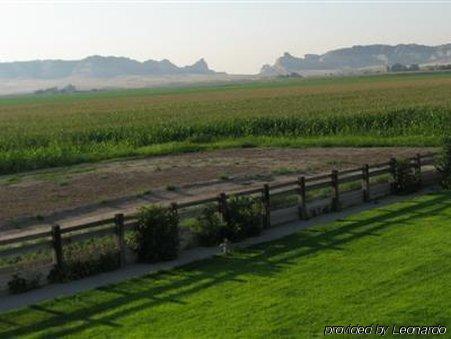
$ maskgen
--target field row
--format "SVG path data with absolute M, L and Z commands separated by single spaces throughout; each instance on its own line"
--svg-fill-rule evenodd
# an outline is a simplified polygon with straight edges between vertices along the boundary
M 352 146 L 397 145 L 436 146 L 445 133 L 451 114 L 451 74 L 425 75 L 418 76 L 386 76 L 339 79 L 283 81 L 268 83 L 204 88 L 161 91 L 149 90 L 103 93 L 87 96 L 82 94 L 41 97 L 8 98 L 0 100 L 0 174 L 19 172 L 25 170 L 70 164 L 123 156 L 172 153 L 222 147 L 262 145 L 261 137 L 269 138 L 277 145 L 281 139 L 289 140 L 291 144 L 327 146 L 348 144 Z M 242 142 L 235 146 L 231 140 L 241 138 Z

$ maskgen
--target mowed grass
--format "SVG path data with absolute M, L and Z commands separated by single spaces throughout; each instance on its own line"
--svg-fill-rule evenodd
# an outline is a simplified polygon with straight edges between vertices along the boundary
M 235 252 L 229 257 L 219 257 L 191 264 L 184 267 L 80 294 L 76 296 L 39 304 L 25 309 L 0 315 L 0 337 L 61 337 L 185 337 L 189 338 L 244 337 L 307 337 L 322 336 L 325 325 L 373 324 L 398 325 L 436 325 L 451 326 L 451 192 L 428 195 L 358 214 L 325 226 L 318 226 L 280 240 Z
M 185 88 L 148 89 L 44 96 L 34 95 L 0 98 L 0 174 L 127 156 L 140 156 L 231 147 L 269 146 L 282 144 L 295 147 L 316 146 L 393 146 L 437 146 L 451 116 L 451 73 L 377 76 L 319 79 L 295 79 Z

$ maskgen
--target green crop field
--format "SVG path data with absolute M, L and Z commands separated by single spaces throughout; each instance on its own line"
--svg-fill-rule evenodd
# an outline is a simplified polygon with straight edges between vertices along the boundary
M 0 98 L 0 174 L 12 173 L 26 170 L 127 156 L 164 154 L 218 148 L 248 146 L 380 146 L 433 146 L 439 143 L 451 114 L 451 73 L 438 73 L 313 79 L 290 79 L 237 84 L 180 88 L 146 89 L 60 95 L 30 95 Z
M 235 252 L 230 256 L 201 261 L 173 270 L 90 291 L 70 297 L 38 304 L 24 309 L 0 315 L 0 337 L 109 337 L 201 338 L 294 337 L 301 338 L 322 337 L 325 325 L 368 325 L 383 324 L 387 326 L 447 326 L 449 334 L 451 323 L 451 233 L 451 195 L 449 191 L 427 195 L 355 215 L 328 225 L 315 227 L 276 241 Z

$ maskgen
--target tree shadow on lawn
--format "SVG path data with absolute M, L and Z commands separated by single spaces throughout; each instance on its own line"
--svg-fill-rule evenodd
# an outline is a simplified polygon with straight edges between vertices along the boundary
M 242 276 L 250 277 L 249 275 L 268 277 L 275 276 L 286 267 L 294 264 L 299 258 L 311 255 L 324 250 L 340 251 L 344 245 L 361 238 L 369 236 L 379 236 L 380 231 L 393 226 L 407 225 L 414 220 L 431 215 L 451 207 L 451 197 L 449 193 L 436 193 L 433 198 L 426 201 L 406 201 L 403 207 L 398 209 L 380 208 L 376 216 L 368 218 L 360 217 L 355 219 L 349 218 L 331 226 L 308 229 L 280 240 L 258 245 L 238 252 L 230 257 L 217 257 L 190 264 L 174 270 L 161 272 L 114 285 L 98 288 L 95 300 L 90 301 L 85 297 L 70 297 L 57 303 L 49 302 L 31 306 L 21 313 L 13 312 L 0 316 L 0 336 L 5 337 L 28 335 L 48 329 L 53 337 L 74 334 L 98 326 L 107 326 L 113 329 L 121 326 L 120 318 L 158 305 L 174 303 L 182 305 L 188 303 L 182 299 L 210 287 L 230 281 L 243 282 Z M 73 310 L 59 311 L 63 307 L 73 304 Z M 19 320 L 23 317 L 24 321 Z

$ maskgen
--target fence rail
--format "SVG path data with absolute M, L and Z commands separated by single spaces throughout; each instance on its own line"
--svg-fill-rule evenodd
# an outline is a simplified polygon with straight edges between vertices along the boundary
M 363 202 L 369 201 L 372 197 L 370 178 L 390 174 L 392 182 L 395 177 L 396 159 L 392 158 L 390 161 L 372 165 L 365 165 L 359 168 L 348 169 L 341 171 L 334 170 L 330 172 L 310 177 L 301 176 L 295 180 L 266 184 L 261 187 L 232 192 L 228 194 L 224 193 L 178 203 L 164 204 L 166 207 L 176 209 L 182 216 L 184 211 L 193 212 L 205 205 L 214 203 L 218 205 L 218 210 L 226 221 L 227 217 L 227 201 L 230 197 L 255 196 L 260 199 L 263 209 L 263 223 L 266 228 L 272 226 L 272 213 L 287 207 L 281 207 L 274 210 L 272 206 L 273 199 L 296 194 L 298 198 L 292 207 L 298 208 L 298 218 L 303 219 L 308 218 L 308 193 L 326 188 L 330 188 L 329 196 L 332 210 L 340 210 L 340 196 L 346 192 L 341 185 L 360 181 L 361 197 Z M 73 226 L 65 227 L 54 225 L 49 230 L 21 236 L 16 236 L 0 240 L 0 259 L 15 255 L 20 255 L 46 249 L 53 252 L 54 262 L 56 266 L 63 265 L 64 260 L 63 249 L 65 245 L 82 241 L 92 238 L 111 236 L 115 237 L 121 257 L 121 265 L 125 265 L 125 257 L 124 232 L 131 229 L 135 228 L 138 223 L 138 213 L 124 215 L 119 213 L 113 217 Z M 418 154 L 414 157 L 407 159 L 411 167 L 420 174 L 424 166 L 431 165 L 434 161 L 435 153 L 428 153 L 422 155 Z

